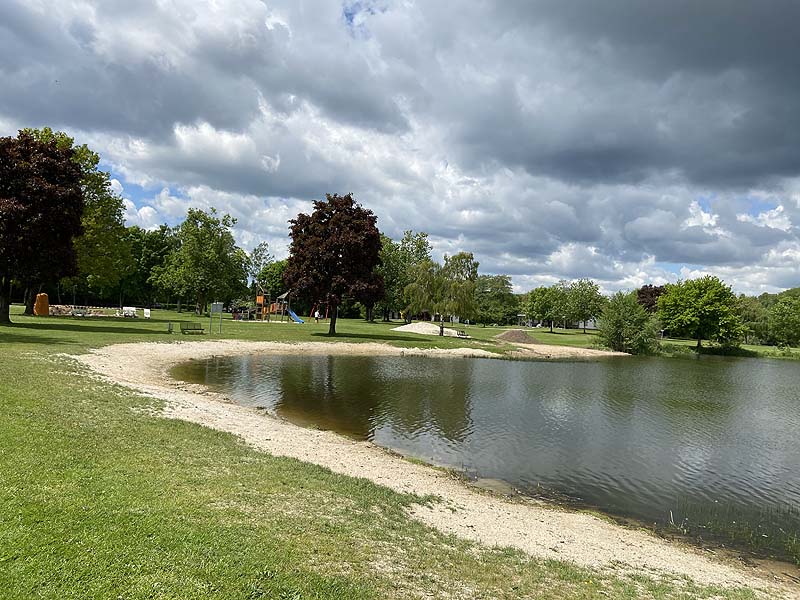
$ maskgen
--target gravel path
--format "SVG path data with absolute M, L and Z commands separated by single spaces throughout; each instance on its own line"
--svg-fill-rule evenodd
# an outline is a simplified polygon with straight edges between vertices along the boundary
M 348 354 L 486 356 L 487 351 L 468 349 L 444 350 L 401 349 L 381 344 L 304 343 L 296 344 L 231 341 L 210 341 L 167 344 L 151 343 L 119 344 L 98 349 L 74 358 L 108 379 L 167 401 L 164 416 L 184 420 L 235 434 L 254 446 L 273 455 L 286 456 L 321 465 L 337 473 L 364 478 L 397 491 L 440 496 L 444 502 L 414 508 L 410 515 L 441 531 L 493 546 L 515 547 L 537 558 L 568 560 L 587 567 L 677 577 L 688 576 L 698 583 L 761 588 L 790 597 L 800 597 L 796 586 L 781 582 L 761 569 L 746 567 L 732 560 L 713 557 L 696 548 L 663 540 L 645 531 L 624 528 L 586 513 L 561 510 L 541 503 L 512 501 L 476 491 L 442 471 L 407 461 L 366 442 L 356 442 L 330 432 L 302 428 L 252 409 L 237 405 L 201 386 L 178 382 L 169 378 L 167 369 L 186 360 L 238 354 Z

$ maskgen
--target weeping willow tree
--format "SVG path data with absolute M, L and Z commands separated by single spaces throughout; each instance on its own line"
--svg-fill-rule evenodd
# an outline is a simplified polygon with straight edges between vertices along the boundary
M 443 264 L 430 260 L 423 261 L 414 268 L 411 282 L 405 289 L 405 296 L 411 311 L 415 313 L 425 311 L 440 315 L 440 337 L 444 334 L 444 315 L 456 315 L 460 317 L 471 317 L 475 311 L 475 295 L 478 265 L 471 253 L 462 252 L 449 257 L 445 255 Z

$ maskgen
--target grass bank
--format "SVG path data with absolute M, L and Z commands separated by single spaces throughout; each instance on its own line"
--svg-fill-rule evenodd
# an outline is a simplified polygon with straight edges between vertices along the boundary
M 639 598 L 753 598 L 753 590 L 697 586 L 690 581 L 590 571 L 564 562 L 535 560 L 513 550 L 491 549 L 441 534 L 406 516 L 408 506 L 430 500 L 397 493 L 358 478 L 341 476 L 309 464 L 256 451 L 233 436 L 188 423 L 159 418 L 155 401 L 93 378 L 63 355 L 123 341 L 170 341 L 180 337 L 166 333 L 166 323 L 179 315 L 156 312 L 152 321 L 37 319 L 15 315 L 16 326 L 0 328 L 0 584 L 3 598 L 376 598 Z M 259 340 L 324 341 L 324 327 L 225 323 L 222 337 Z M 385 326 L 341 321 L 341 341 L 373 341 L 392 336 Z M 430 338 L 431 347 L 464 346 L 464 340 Z M 418 339 L 387 339 L 396 345 L 420 345 Z

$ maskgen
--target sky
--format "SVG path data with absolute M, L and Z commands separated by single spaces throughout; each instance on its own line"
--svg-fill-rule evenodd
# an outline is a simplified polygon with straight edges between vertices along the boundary
M 82 1 L 6 0 L 0 3 L 0 135 L 15 135 L 18 128 L 51 126 L 98 151 L 126 205 L 126 222 L 148 228 L 180 222 L 188 207 L 215 208 L 236 217 L 235 238 L 247 250 L 266 240 L 279 259 L 288 252 L 288 221 L 327 193 L 349 193 L 378 216 L 378 228 L 397 240 L 404 230 L 428 231 L 436 256 L 471 250 L 484 273 L 509 273 L 519 293 L 563 279 L 594 278 L 606 293 L 714 273 L 740 293 L 757 294 L 800 286 L 800 41 L 800 4 L 794 0 L 675 0 L 652 2 L 633 0 L 507 0 L 499 1 L 325 0 L 137 0 Z

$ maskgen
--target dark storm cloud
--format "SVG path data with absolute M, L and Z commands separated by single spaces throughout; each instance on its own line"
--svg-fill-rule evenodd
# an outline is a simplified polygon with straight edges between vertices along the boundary
M 783 0 L 760 2 L 510 0 L 503 2 L 394 2 L 388 0 L 191 2 L 124 1 L 55 3 L 33 0 L 0 2 L 0 127 L 48 125 L 65 129 L 97 148 L 123 181 L 152 190 L 152 197 L 128 206 L 130 220 L 147 225 L 181 216 L 187 204 L 217 205 L 237 215 L 267 215 L 240 219 L 238 238 L 252 244 L 262 237 L 282 247 L 286 218 L 326 192 L 352 192 L 378 214 L 380 227 L 394 237 L 409 229 L 429 231 L 439 253 L 473 250 L 486 272 L 507 272 L 526 285 L 579 276 L 596 276 L 609 289 L 678 277 L 659 268 L 658 263 L 699 265 L 742 280 L 746 290 L 770 289 L 800 276 L 800 71 L 795 65 L 800 47 L 794 28 L 800 20 L 800 4 Z

